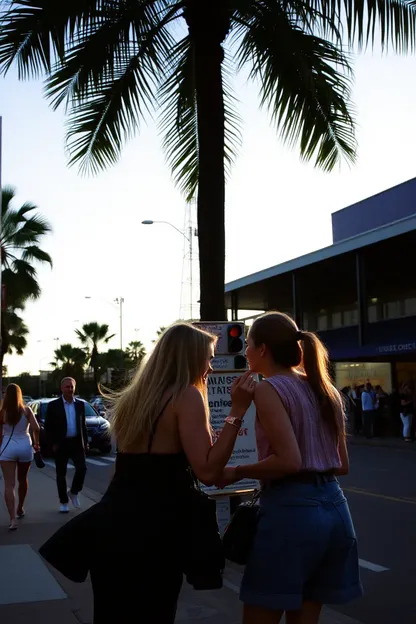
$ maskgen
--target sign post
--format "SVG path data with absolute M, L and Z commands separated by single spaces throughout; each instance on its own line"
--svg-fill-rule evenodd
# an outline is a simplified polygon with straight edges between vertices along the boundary
M 245 356 L 245 322 L 234 321 L 232 322 L 196 322 L 194 325 L 217 336 L 217 341 L 214 358 L 211 363 L 213 371 L 208 377 L 208 400 L 210 412 L 210 422 L 215 437 L 219 436 L 232 405 L 231 396 L 231 388 L 234 380 L 243 375 L 247 369 L 247 362 Z M 251 479 L 244 479 L 221 490 L 213 486 L 201 486 L 207 494 L 216 498 L 218 523 L 221 535 L 229 523 L 232 511 L 231 497 L 240 497 L 248 494 L 258 487 L 258 481 Z M 244 465 L 257 462 L 257 451 L 255 433 L 255 420 L 256 416 L 254 403 L 252 403 L 246 413 L 243 424 L 239 432 L 228 466 Z

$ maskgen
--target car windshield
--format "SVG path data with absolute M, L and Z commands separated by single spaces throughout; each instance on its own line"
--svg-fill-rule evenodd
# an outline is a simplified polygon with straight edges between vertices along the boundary
M 87 418 L 97 418 L 97 413 L 89 403 L 85 402 L 84 401 L 86 419 Z M 48 403 L 42 403 L 41 406 L 41 418 L 45 419 Z

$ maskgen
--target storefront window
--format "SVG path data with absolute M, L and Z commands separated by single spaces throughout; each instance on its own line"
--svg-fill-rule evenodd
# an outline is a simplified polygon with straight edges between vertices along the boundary
M 357 386 L 365 384 L 369 381 L 373 386 L 380 385 L 386 393 L 392 392 L 392 367 L 390 363 L 384 363 L 376 362 L 372 363 L 360 362 L 337 362 L 335 365 L 335 373 L 336 385 L 338 389 L 348 386 Z

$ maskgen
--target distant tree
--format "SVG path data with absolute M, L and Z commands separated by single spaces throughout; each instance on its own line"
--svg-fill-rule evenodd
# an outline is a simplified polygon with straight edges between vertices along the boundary
M 152 341 L 153 343 L 157 342 L 157 341 L 161 336 L 167 328 L 164 326 L 160 326 L 156 333 L 156 338 Z
M 100 324 L 97 322 L 90 322 L 82 326 L 81 330 L 77 329 L 75 332 L 81 343 L 87 348 L 89 357 L 89 365 L 93 370 L 94 382 L 98 391 L 98 387 L 100 361 L 99 354 L 99 346 L 102 344 L 107 344 L 116 334 L 109 334 L 109 326 L 106 324 Z
M 131 363 L 135 366 L 140 363 L 140 361 L 146 356 L 146 351 L 145 347 L 141 341 L 131 341 L 128 345 L 126 349 L 126 354 Z
M 54 351 L 55 360 L 50 364 L 57 369 L 64 375 L 72 376 L 78 379 L 82 374 L 88 360 L 88 356 L 85 350 L 67 343 L 60 345 L 60 347 Z

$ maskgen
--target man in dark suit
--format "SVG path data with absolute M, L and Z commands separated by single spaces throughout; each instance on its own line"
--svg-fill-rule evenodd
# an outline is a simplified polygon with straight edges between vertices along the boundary
M 74 398 L 76 383 L 74 379 L 67 377 L 61 381 L 62 397 L 50 402 L 47 409 L 44 426 L 48 439 L 51 444 L 55 457 L 57 487 L 60 501 L 60 512 L 65 513 L 69 512 L 68 502 L 69 498 L 75 508 L 80 509 L 79 493 L 82 489 L 86 472 L 86 465 L 85 456 L 88 449 L 88 440 L 85 417 L 85 410 L 84 403 Z M 66 473 L 69 458 L 74 463 L 75 472 L 71 488 L 67 492 Z

